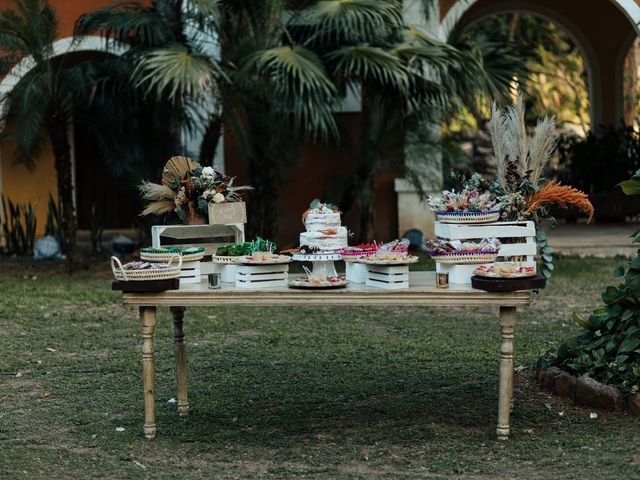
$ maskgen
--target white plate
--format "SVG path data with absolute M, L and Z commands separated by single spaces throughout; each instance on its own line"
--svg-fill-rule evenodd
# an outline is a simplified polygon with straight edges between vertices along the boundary
M 381 260 L 376 257 L 378 256 L 361 257 L 355 260 L 359 263 L 362 263 L 372 265 L 406 265 L 415 263 L 419 261 L 419 257 L 412 255 L 408 255 L 402 258 L 396 259 Z
M 238 257 L 238 263 L 246 265 L 271 265 L 286 264 L 292 261 L 292 257 L 285 255 L 277 255 L 277 254 L 268 259 L 255 259 L 250 255 Z
M 333 289 L 344 288 L 349 284 L 348 280 L 344 279 L 337 281 L 332 283 L 327 281 L 327 282 L 320 284 L 313 284 L 308 281 L 305 276 L 300 278 L 289 282 L 289 287 L 293 288 L 308 289 Z M 304 278 L 304 280 L 301 279 Z

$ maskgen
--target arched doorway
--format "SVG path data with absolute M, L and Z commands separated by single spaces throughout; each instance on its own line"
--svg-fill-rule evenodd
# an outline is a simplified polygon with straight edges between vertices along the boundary
M 614 125 L 622 119 L 624 114 L 622 91 L 624 56 L 620 53 L 627 51 L 629 39 L 637 35 L 640 18 L 640 7 L 635 2 L 611 0 L 591 3 L 587 6 L 579 0 L 539 0 L 535 1 L 523 0 L 442 0 L 440 4 L 440 32 L 443 38 L 456 23 L 471 24 L 490 15 L 512 12 L 519 12 L 540 15 L 560 25 L 571 37 L 583 54 L 590 81 L 591 125 Z

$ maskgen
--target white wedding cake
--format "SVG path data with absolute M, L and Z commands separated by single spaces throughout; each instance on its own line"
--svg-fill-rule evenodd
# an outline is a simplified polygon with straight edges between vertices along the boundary
M 303 215 L 303 222 L 307 231 L 300 234 L 300 246 L 304 246 L 323 251 L 336 251 L 347 246 L 347 229 L 341 225 L 341 214 L 337 207 L 314 200 L 310 207 Z

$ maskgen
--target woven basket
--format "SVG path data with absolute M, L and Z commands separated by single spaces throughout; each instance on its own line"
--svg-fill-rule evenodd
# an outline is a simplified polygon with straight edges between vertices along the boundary
M 144 261 L 164 263 L 168 263 L 171 258 L 176 255 L 180 255 L 183 263 L 193 262 L 201 260 L 204 256 L 204 248 L 202 251 L 189 254 L 186 254 L 174 252 L 146 252 L 143 250 L 140 251 L 140 258 Z
M 453 264 L 478 264 L 494 262 L 498 255 L 498 251 L 492 252 L 483 252 L 472 251 L 468 252 L 462 252 L 440 253 L 440 254 L 429 252 L 433 260 L 440 263 Z
M 180 255 L 174 254 L 167 263 L 169 267 L 161 269 L 129 270 L 125 270 L 119 259 L 113 255 L 111 258 L 111 267 L 116 280 L 127 281 L 136 281 L 159 280 L 178 278 L 180 275 L 182 263 L 182 258 Z M 172 264 L 177 260 L 177 265 Z
M 460 224 L 485 223 L 489 223 L 499 221 L 501 211 L 497 210 L 496 211 L 480 212 L 449 212 L 439 211 L 435 212 L 437 220 L 443 223 Z

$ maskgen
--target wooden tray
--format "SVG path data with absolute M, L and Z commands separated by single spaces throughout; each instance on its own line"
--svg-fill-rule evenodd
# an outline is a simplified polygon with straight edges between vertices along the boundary
M 536 276 L 523 278 L 493 278 L 474 276 L 471 279 L 471 283 L 473 288 L 489 292 L 510 292 L 526 290 L 534 290 L 546 288 L 546 279 L 540 275 L 534 275 Z
M 127 292 L 161 292 L 169 290 L 179 290 L 180 282 L 179 278 L 173 278 L 171 279 L 140 281 L 121 281 L 117 280 L 112 282 L 112 290 Z

